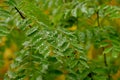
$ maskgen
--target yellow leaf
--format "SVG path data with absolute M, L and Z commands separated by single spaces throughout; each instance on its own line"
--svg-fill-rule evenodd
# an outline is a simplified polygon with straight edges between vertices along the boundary
M 116 5 L 117 4 L 116 0 L 111 0 L 110 5 Z
M 49 56 L 53 56 L 54 54 L 53 49 L 54 48 L 50 47 L 50 52 Z
M 7 39 L 6 37 L 2 37 L 1 41 L 0 42 L 0 46 L 4 46 Z
M 10 49 L 11 47 L 12 52 L 18 51 L 17 50 L 17 45 L 14 43 L 12 43 Z
M 89 51 L 88 50 L 88 55 L 87 55 L 89 59 L 93 59 L 93 53 L 94 47 L 95 46 L 91 45 Z
M 13 53 L 13 52 L 10 48 L 6 48 L 6 49 L 3 56 L 5 61 L 9 61 L 13 59 L 15 56 Z
M 95 48 L 93 44 L 91 44 L 90 49 L 89 48 L 87 56 L 91 61 L 91 59 L 95 59 L 96 58 L 103 53 L 103 48 Z
M 63 74 L 59 76 L 54 80 L 65 80 L 65 75 Z
M 67 29 L 73 31 L 77 30 L 77 25 L 74 25 L 71 27 Z
M 4 42 L 8 39 L 6 37 L 2 37 L 2 42 Z

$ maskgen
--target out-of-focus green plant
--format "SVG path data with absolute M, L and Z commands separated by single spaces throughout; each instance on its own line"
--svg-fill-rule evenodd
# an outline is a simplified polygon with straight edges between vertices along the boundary
M 18 37 L 25 36 L 23 44 L 20 41 L 21 49 L 17 53 L 16 57 L 9 70 L 6 74 L 4 78 L 6 80 L 22 80 L 26 79 L 31 80 L 55 80 L 59 75 L 64 75 L 65 80 L 112 80 L 112 75 L 116 73 L 119 69 L 119 65 L 114 63 L 119 56 L 120 50 L 120 36 L 118 31 L 112 22 L 114 22 L 115 19 L 120 18 L 120 9 L 118 6 L 114 6 L 108 5 L 109 0 L 104 0 L 107 2 L 105 3 L 100 0 L 45 0 L 6 0 L 5 3 L 7 3 L 8 9 L 0 8 L 0 15 L 1 19 L 0 28 L 0 36 L 8 35 L 14 31 L 21 31 L 22 35 Z M 90 60 L 87 55 L 88 52 L 91 45 L 94 45 L 95 48 L 102 50 L 99 56 L 94 59 Z

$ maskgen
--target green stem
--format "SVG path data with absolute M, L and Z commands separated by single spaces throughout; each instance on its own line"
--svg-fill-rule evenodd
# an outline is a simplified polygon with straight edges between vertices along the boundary
M 108 67 L 106 54 L 104 54 L 104 63 L 106 67 Z M 108 75 L 108 80 L 110 80 L 111 77 L 109 73 L 108 73 L 107 77 Z
M 97 20 L 98 27 L 101 27 L 99 19 L 100 18 L 99 15 L 99 9 L 97 12 L 96 10 Z M 104 56 L 104 63 L 107 68 L 108 68 L 107 58 L 106 54 L 102 55 Z M 111 77 L 109 73 L 106 75 L 108 76 L 108 80 L 110 80 Z M 103 50 L 104 52 L 104 48 L 103 46 Z
M 99 11 L 100 10 L 96 11 L 97 18 L 97 22 L 99 28 L 100 26 L 99 15 Z

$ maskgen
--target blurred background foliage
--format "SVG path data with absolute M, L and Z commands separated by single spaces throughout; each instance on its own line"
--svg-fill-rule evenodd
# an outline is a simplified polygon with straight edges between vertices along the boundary
M 19 5 L 18 5 L 21 10 L 25 13 L 25 17 L 31 18 L 30 22 L 32 22 L 31 25 L 35 25 L 37 21 L 32 15 L 35 15 L 36 17 L 40 17 L 40 15 L 35 13 L 37 13 L 40 11 L 33 10 L 36 12 L 27 12 L 28 8 L 23 8 L 26 7 L 32 8 L 36 6 L 30 6 L 36 2 L 38 6 L 43 13 L 43 14 L 47 15 L 46 19 L 42 20 L 44 19 L 38 18 L 38 20 L 48 23 L 46 24 L 52 26 L 53 24 L 55 28 L 58 24 L 67 29 L 70 31 L 74 31 L 73 32 L 78 30 L 83 31 L 90 26 L 98 26 L 97 19 L 96 21 L 97 16 L 98 15 L 94 14 L 94 10 L 92 10 L 91 5 L 94 6 L 104 5 L 103 4 L 112 6 L 116 6 L 120 7 L 120 0 L 90 0 L 90 5 L 87 7 L 90 8 L 89 11 L 84 11 L 87 10 L 89 9 L 84 9 L 82 10 L 84 14 L 76 14 L 77 8 L 73 8 L 76 6 L 77 2 L 75 4 L 69 3 L 65 5 L 62 5 L 61 4 L 64 2 L 70 2 L 73 0 L 51 0 L 51 2 L 48 1 L 50 0 L 26 0 L 30 2 L 26 3 L 24 3 L 25 2 L 27 1 L 23 0 L 23 4 L 21 3 L 24 7 L 22 7 Z M 0 22 L 1 24 L 4 20 L 5 23 L 8 23 L 8 25 L 1 25 L 0 23 L 0 27 L 3 26 L 7 26 L 10 31 L 8 35 L 6 36 L 0 35 L 0 74 L 0 80 L 4 80 L 3 79 L 4 74 L 8 71 L 9 67 L 13 60 L 16 56 L 16 52 L 20 50 L 22 47 L 22 45 L 21 45 L 24 41 L 26 36 L 25 35 L 24 31 L 21 30 L 17 28 L 20 23 L 16 23 L 13 21 L 16 17 L 21 18 L 17 15 L 12 19 L 2 17 L 5 15 L 0 13 Z M 87 56 L 89 60 L 95 62 L 89 66 L 94 65 L 94 63 L 99 64 L 102 62 L 105 62 L 101 59 L 104 58 L 101 56 L 103 49 L 101 48 L 97 48 L 95 45 L 91 44 L 85 47 L 88 49 L 87 54 Z M 113 74 L 112 73 L 113 80 L 119 80 L 120 78 L 120 59 L 118 54 L 117 56 L 119 57 L 115 58 L 112 58 L 109 54 L 108 57 L 108 61 L 110 64 L 112 68 L 114 68 Z M 100 23 L 101 27 L 102 25 L 106 26 L 108 25 L 115 26 L 117 32 L 120 32 L 120 18 L 114 19 L 109 19 L 109 17 L 101 18 L 103 17 L 99 18 Z M 9 6 L 4 3 L 4 0 L 0 0 L 0 8 L 5 8 L 3 9 L 9 10 Z M 64 74 L 59 75 L 61 76 L 56 77 L 56 80 L 65 80 L 65 74 L 68 73 L 64 71 Z M 63 15 L 67 15 L 63 17 L 67 17 L 65 19 L 61 19 L 61 18 Z M 66 14 L 64 14 L 64 10 L 63 9 L 66 9 Z M 49 18 L 51 22 L 47 21 L 47 18 Z M 20 0 L 16 0 L 16 1 L 18 4 Z M 6 31 L 4 34 L 5 34 L 8 32 Z M 83 1 L 85 0 L 81 0 L 79 1 Z M 26 78 L 26 80 L 30 80 L 28 79 Z M 120 16 L 120 13 L 119 15 L 116 16 Z M 113 16 L 108 15 L 111 17 Z M 115 15 L 113 18 L 116 17 Z M 108 42 L 109 44 L 109 41 L 105 41 Z M 57 5 L 61 5 L 61 6 L 59 6 Z M 110 11 L 109 9 L 108 13 Z M 52 52 L 51 55 L 53 55 Z M 101 73 L 103 73 L 102 70 Z M 69 11 L 74 11 L 72 12 Z M 108 47 L 111 45 L 107 46 Z M 15 13 L 14 11 L 13 13 Z M 104 33 L 103 35 L 105 35 Z M 105 78 L 104 80 L 106 80 Z M 57 2 L 58 1 L 60 2 Z M 27 4 L 29 5 L 26 5 Z
M 8 31 L 4 32 L 0 31 L 1 35 L 0 33 L 0 80 L 3 80 L 4 74 L 7 72 L 10 65 L 13 59 L 15 58 L 16 54 L 15 55 L 16 51 L 18 51 L 19 50 L 21 46 L 20 46 L 23 41 L 25 36 L 22 34 L 24 33 L 16 29 L 13 29 L 11 33 L 6 36 L 5 34 L 9 32 Z M 14 22 L 10 21 L 8 20 L 10 19 L 4 20 L 6 19 L 2 16 L 6 16 L 0 12 L 0 23 L 6 22 L 7 24 L 7 21 L 9 25 L 4 25 L 0 24 L 0 28 L 2 26 L 6 27 L 4 26 L 12 27 L 13 26 L 12 23 Z M 1 8 L 8 9 L 8 6 L 3 2 L 6 0 L 0 0 L 0 10 Z

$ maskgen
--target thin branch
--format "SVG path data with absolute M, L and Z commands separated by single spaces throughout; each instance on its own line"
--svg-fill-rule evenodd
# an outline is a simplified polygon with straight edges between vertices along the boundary
M 104 63 L 106 67 L 108 67 L 107 58 L 105 53 L 104 55 Z M 107 77 L 108 75 L 108 80 L 110 80 L 111 77 L 109 73 L 108 73 Z
M 99 11 L 100 10 L 96 11 L 97 18 L 97 22 L 99 28 L 100 26 L 99 15 Z
M 17 7 L 14 7 L 21 17 L 23 19 L 25 19 L 25 16 L 23 16 L 22 12 L 19 11 Z
M 97 12 L 96 10 L 97 20 L 98 27 L 101 27 L 100 22 L 100 21 L 99 17 L 100 19 L 99 14 L 99 9 Z M 107 68 L 108 68 L 107 58 L 106 54 L 102 55 L 104 56 L 104 63 Z M 109 73 L 106 75 L 108 76 L 108 80 L 110 80 L 111 77 Z M 102 48 L 104 52 L 104 47 L 102 47 Z
M 107 68 L 108 66 L 107 61 L 106 54 L 104 54 L 104 63 Z
M 26 18 L 21 11 L 18 11 L 20 10 L 16 7 L 14 7 L 17 12 L 18 12 L 22 19 L 26 19 Z M 30 28 L 33 26 L 29 25 Z
M 108 67 L 107 58 L 106 54 L 104 54 L 104 63 L 106 67 Z M 108 80 L 110 80 L 111 77 L 109 73 L 108 73 L 107 77 L 108 75 Z M 103 46 L 103 50 L 104 52 L 104 48 Z

